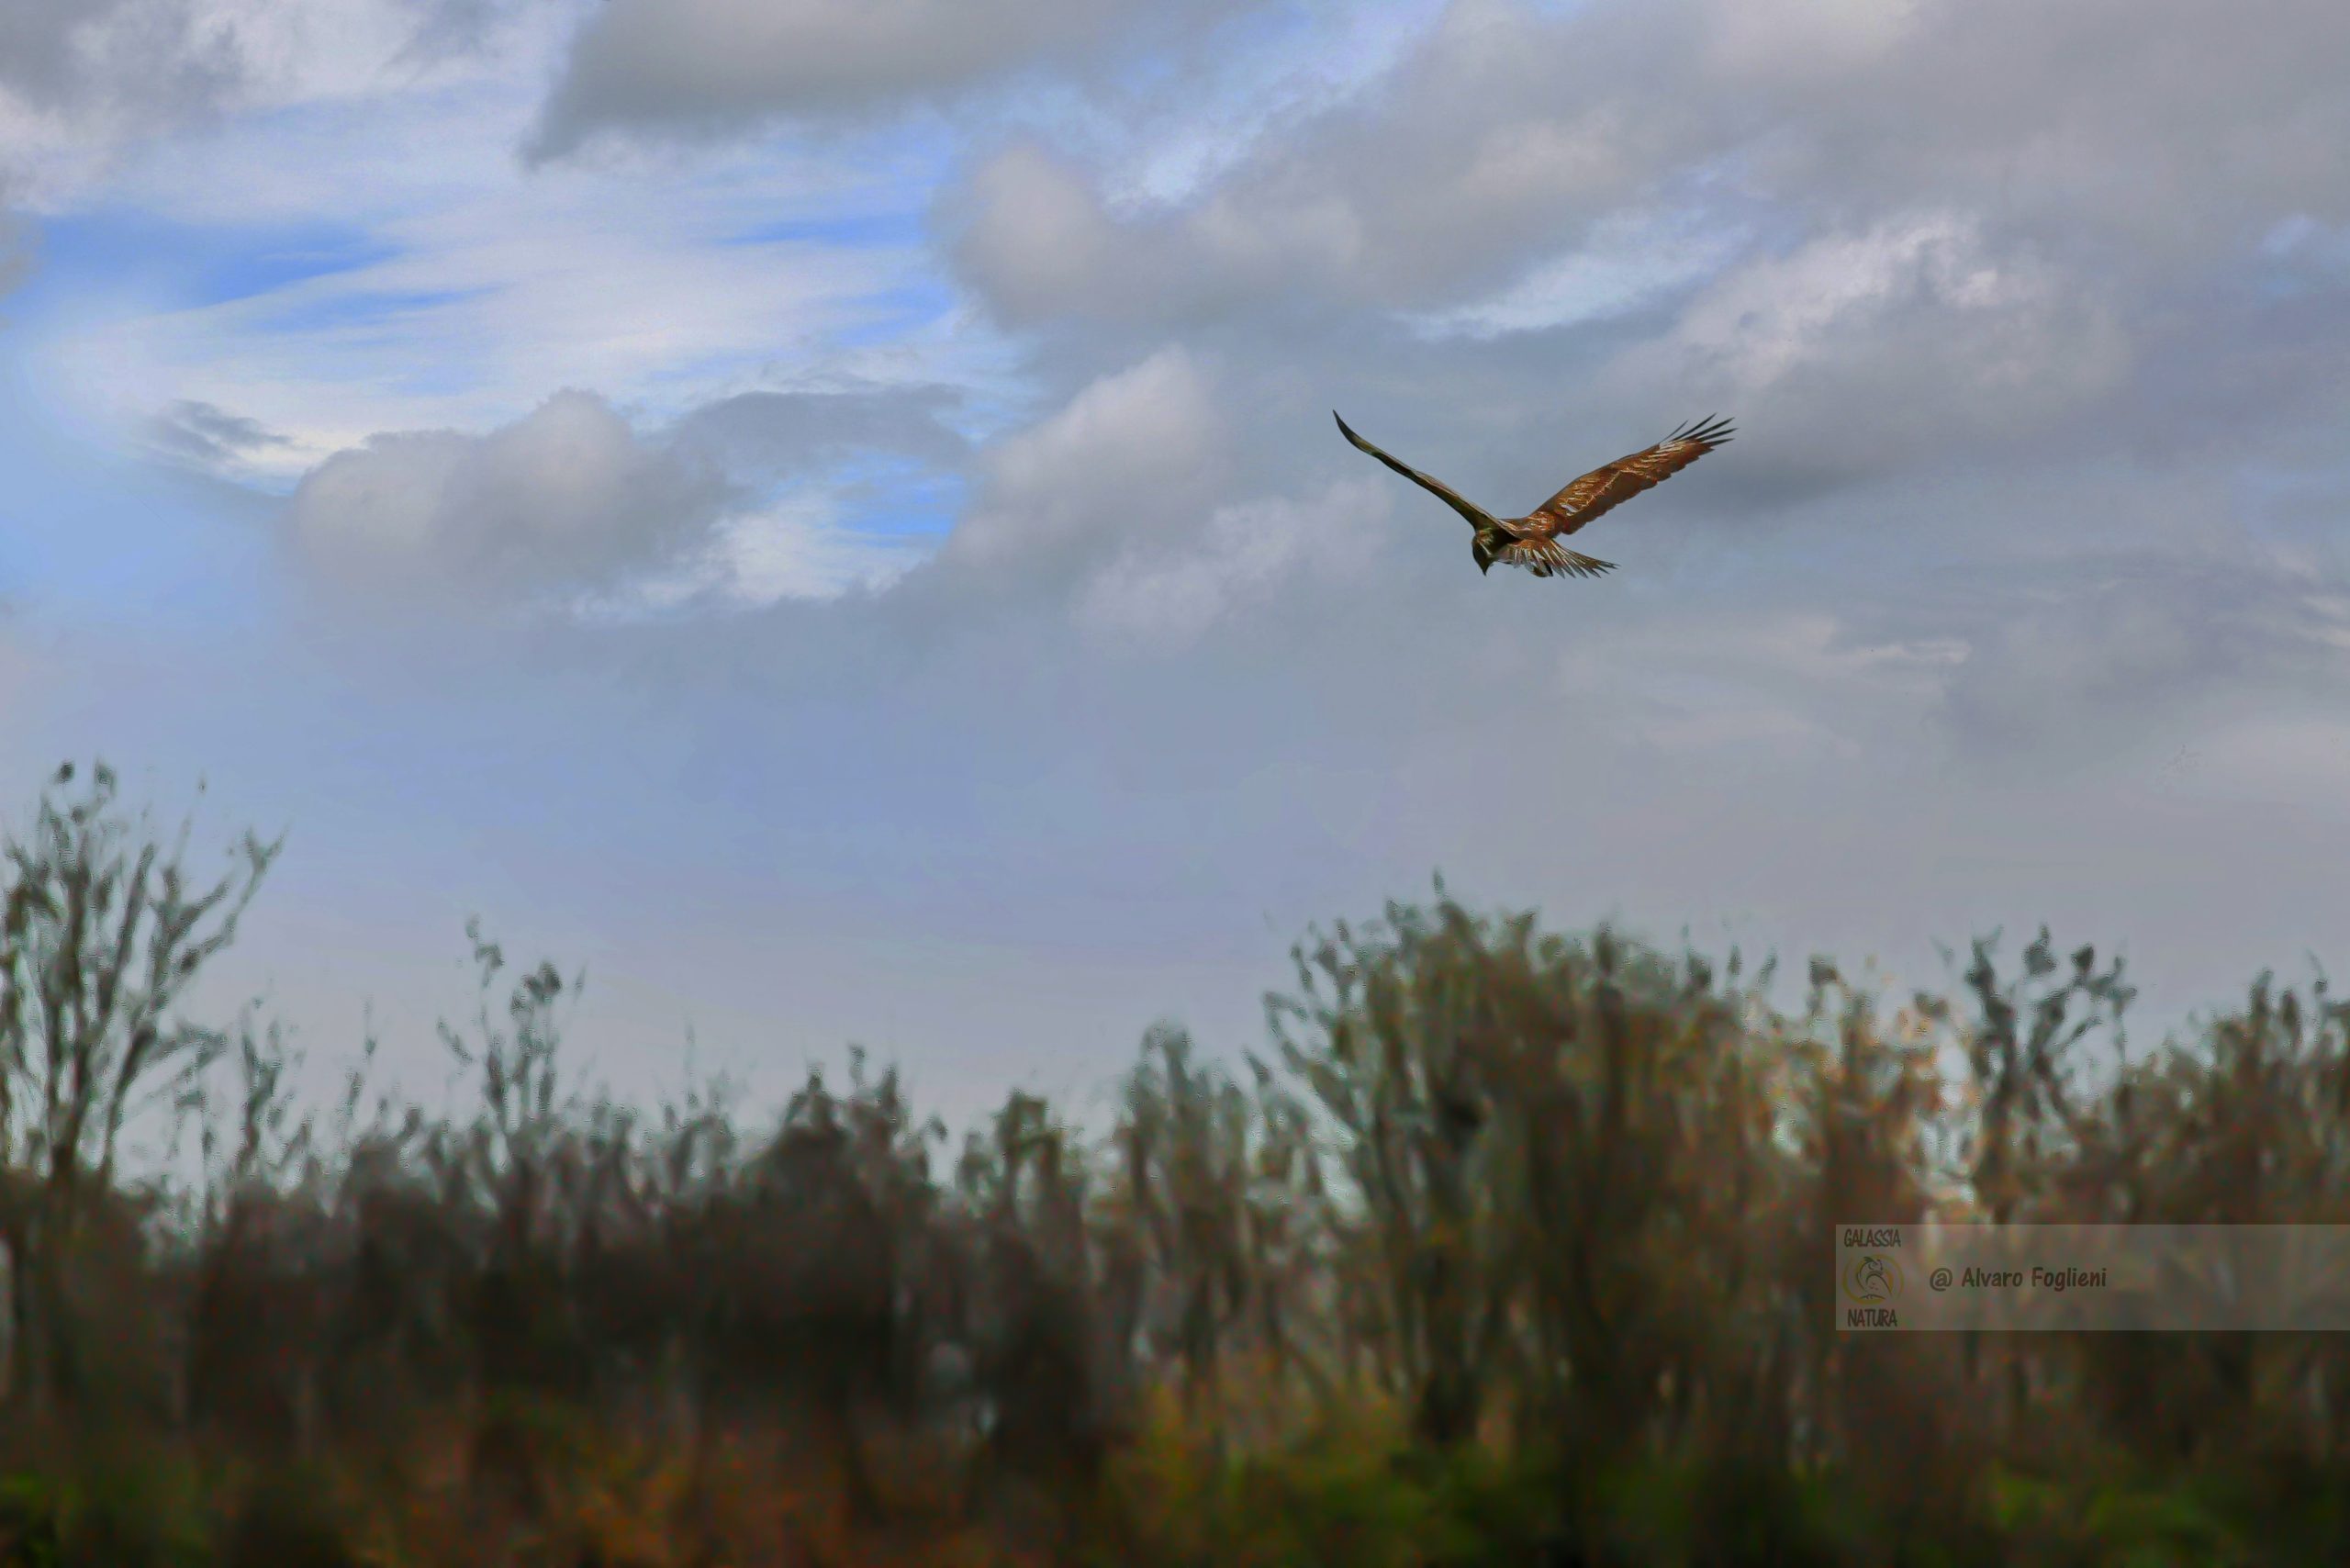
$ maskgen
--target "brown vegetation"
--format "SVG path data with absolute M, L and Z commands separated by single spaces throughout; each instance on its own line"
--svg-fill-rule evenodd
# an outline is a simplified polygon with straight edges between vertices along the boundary
M 1838 1337 L 1830 1316 L 1832 1226 L 1974 1210 L 2010 1220 L 2338 1221 L 2350 1189 L 2350 1005 L 2258 980 L 2244 1004 L 2139 1062 L 2121 1051 L 2121 969 L 2035 941 L 2009 977 L 1983 940 L 1956 995 L 1889 1010 L 1815 961 L 1803 1011 L 1774 1007 L 1769 977 L 1600 932 L 1577 939 L 1438 901 L 1308 937 L 1265 1052 L 1228 1071 L 1169 1027 L 1150 1034 L 1099 1139 L 1022 1093 L 959 1145 L 854 1052 L 841 1080 L 814 1070 L 773 1125 L 751 1133 L 722 1081 L 647 1114 L 587 1096 L 565 1072 L 558 1009 L 577 986 L 549 965 L 519 973 L 475 933 L 484 1005 L 444 1042 L 479 1091 L 471 1119 L 434 1118 L 371 1092 L 364 1060 L 331 1114 L 297 1114 L 282 1036 L 183 1022 L 176 998 L 226 942 L 275 851 L 248 839 L 231 875 L 198 892 L 99 771 L 77 798 L 63 773 L 9 859 L 0 973 L 0 1235 L 8 1265 L 0 1564 L 734 1564 L 2336 1562 L 2350 1559 L 2341 1505 L 2350 1359 L 2335 1342 L 2288 1336 Z M 116 1163 L 120 1131 L 155 1094 L 200 1136 L 201 1180 L 133 1182 Z

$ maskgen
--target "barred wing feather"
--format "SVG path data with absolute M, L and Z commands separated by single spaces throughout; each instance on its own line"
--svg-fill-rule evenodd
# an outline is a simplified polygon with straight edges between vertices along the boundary
M 1585 474 L 1560 490 L 1528 517 L 1557 533 L 1572 533 L 1618 504 L 1652 487 L 1731 439 L 1729 421 L 1708 420 L 1681 428 L 1661 442 Z

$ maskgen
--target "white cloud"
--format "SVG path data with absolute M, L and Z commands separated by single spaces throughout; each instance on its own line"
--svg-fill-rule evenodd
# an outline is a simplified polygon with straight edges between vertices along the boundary
M 1088 101 L 1094 114 L 1087 128 L 1112 153 L 1102 185 L 1112 208 L 1136 209 L 1176 206 L 1212 187 L 1259 149 L 1297 126 L 1365 89 L 1404 60 L 1443 13 L 1448 0 L 1394 0 L 1380 6 L 1293 5 L 1271 13 L 1281 24 L 1253 49 L 1236 41 L 1214 50 L 1215 71 L 1181 71 Z
M 972 214 L 959 245 L 958 260 L 997 307 L 1014 320 L 1031 319 L 1086 307 L 1089 301 L 1113 287 L 1113 277 L 1147 293 L 1165 272 L 1121 244 L 1110 218 L 1099 209 L 1080 172 L 1042 147 L 1025 143 L 1005 150 L 973 171 L 966 201 Z M 1130 261 L 1144 270 L 1120 269 Z
M 1886 327 L 1924 312 L 1956 319 L 1985 386 L 1975 389 L 2028 393 L 2051 372 L 2065 371 L 2094 392 L 2109 384 L 2118 366 L 2077 335 L 2097 321 L 2057 320 L 2056 282 L 2047 268 L 1992 259 L 1971 222 L 1953 213 L 1931 213 L 1887 219 L 1861 233 L 1822 236 L 1785 257 L 1759 259 L 1727 276 L 1692 305 L 1677 333 L 1689 347 L 1723 363 L 1742 388 L 1759 393 L 1857 340 L 1883 340 Z M 2067 341 L 2050 341 L 2050 328 L 2074 327 Z M 1986 336 L 1999 336 L 1985 353 Z
M 2322 150 L 2350 137 L 2350 109 L 2328 95 L 2319 65 L 2340 49 L 2339 17 L 2320 0 L 2264 0 L 2255 19 L 2168 0 L 2151 17 L 2100 0 L 1929 0 L 1870 6 L 1841 0 L 1690 0 L 1580 6 L 1551 13 L 1505 0 L 1458 0 L 1402 66 L 1347 96 L 1321 101 L 1168 202 L 1120 210 L 1107 174 L 1055 191 L 1056 230 L 1085 234 L 1058 315 L 1168 323 L 1244 304 L 1316 297 L 1436 311 L 1501 286 L 1539 254 L 1575 244 L 1585 225 L 1675 189 L 1767 205 L 1783 220 L 1854 229 L 1853 215 L 1942 208 L 1994 224 L 1993 251 L 2031 234 L 2062 260 L 2108 268 L 2108 286 L 2244 245 L 2290 201 L 2332 222 L 2350 212 L 2350 181 Z M 1041 187 L 982 163 L 970 179 L 968 274 L 1011 319 L 1034 319 L 1038 305 L 1029 274 L 1049 259 L 1018 255 L 1018 218 Z
M 1030 319 L 1042 310 L 1116 320 L 1185 321 L 1233 301 L 1309 296 L 1426 309 L 1503 286 L 1537 252 L 1573 241 L 1586 216 L 1639 195 L 1673 145 L 1678 114 L 1582 92 L 1564 32 L 1512 5 L 1460 0 L 1396 68 L 1309 99 L 1276 137 L 1262 137 L 1181 203 L 1113 212 L 1102 185 L 1016 146 L 978 164 L 957 210 L 966 231 L 959 256 L 971 278 L 1010 319 Z M 1035 214 L 1050 218 L 1050 232 L 1031 238 L 1024 226 Z M 1056 236 L 1079 237 L 1081 249 L 1057 254 Z
M 1606 367 L 1603 383 L 1613 400 L 1657 400 L 1670 388 L 1740 414 L 1744 444 L 1737 453 L 1747 476 L 1761 481 L 1775 470 L 1799 494 L 1891 473 L 1915 473 L 1961 454 L 2054 452 L 2077 464 L 2114 436 L 2088 427 L 2130 388 L 2141 354 L 2124 310 L 2093 283 L 2020 248 L 2002 251 L 1986 241 L 1975 222 L 1953 212 L 1894 213 L 1858 231 L 1823 233 L 1783 253 L 1756 255 L 1727 267 L 1695 293 L 1667 334 L 1632 343 Z
M 141 429 L 173 401 L 203 402 L 259 421 L 287 438 L 285 446 L 256 456 L 257 471 L 282 484 L 380 431 L 480 428 L 515 419 L 563 385 L 593 388 L 619 401 L 677 412 L 741 390 L 827 385 L 848 370 L 901 383 L 980 383 L 995 374 L 988 334 L 925 330 L 881 346 L 852 342 L 904 317 L 907 298 L 940 289 L 912 238 L 826 238 L 825 218 L 919 201 L 892 192 L 909 174 L 895 158 L 852 152 L 778 159 L 720 157 L 688 178 L 554 168 L 527 176 L 497 144 L 498 128 L 524 101 L 511 84 L 327 106 L 140 152 L 119 176 L 123 198 L 207 232 L 252 224 L 263 253 L 285 227 L 327 229 L 361 254 L 357 263 L 207 304 L 142 297 L 95 298 L 48 330 L 37 349 L 58 395 L 118 429 Z M 382 178 L 353 183 L 346 171 L 386 141 L 447 150 L 445 154 L 394 161 Z M 758 237 L 793 221 L 808 226 L 806 239 Z
M 1912 721 L 1936 699 L 1968 649 L 1963 640 L 1947 636 L 1875 641 L 1861 635 L 1839 615 L 1817 610 L 1777 609 L 1697 617 L 1666 613 L 1617 632 L 1597 646 L 1583 647 L 1559 660 L 1558 686 L 1585 715 L 1606 711 L 1619 733 L 1666 753 L 1756 746 L 1856 758 L 1869 751 L 1889 725 Z
M 2080 561 L 2034 574 L 2039 580 L 2011 596 L 1997 620 L 1970 633 L 1970 655 L 1953 669 L 1941 702 L 1944 718 L 1963 741 L 2012 756 L 2030 753 L 2050 766 L 2146 728 L 2168 734 L 2210 724 L 2224 708 L 2240 717 L 2255 694 L 2272 702 L 2322 700 L 2337 689 L 2350 630 L 2342 578 L 2289 567 L 2248 542 L 2239 554 L 2132 560 Z
M 722 479 L 644 443 L 610 406 L 589 394 L 565 391 L 524 419 L 481 438 L 439 431 L 384 436 L 329 459 L 303 480 L 291 503 L 290 528 L 303 561 L 340 588 L 372 597 L 418 592 L 500 605 L 551 591 L 609 588 L 674 559 L 703 540 L 732 498 Z
M 836 476 L 861 457 L 943 458 L 959 446 L 937 421 L 945 405 L 931 394 L 869 388 L 823 394 L 752 394 L 706 406 L 665 427 L 641 429 L 599 395 L 561 392 L 524 418 L 479 435 L 436 430 L 378 435 L 315 466 L 296 487 L 285 520 L 297 559 L 319 585 L 392 611 L 565 612 L 608 623 L 696 607 L 738 609 L 882 586 L 908 569 L 924 547 L 917 536 L 860 533 L 848 510 L 863 491 Z M 220 429 L 250 441 L 249 422 L 209 409 L 182 418 L 192 440 Z
M 1137 536 L 1180 527 L 1211 501 L 1228 459 L 1228 427 L 1204 368 L 1185 351 L 1168 349 L 1088 385 L 1050 418 L 1005 438 L 985 455 L 980 496 L 948 542 L 944 559 L 948 564 L 992 565 L 1053 554 L 1082 559 L 1123 547 Z
M 858 535 L 845 528 L 838 494 L 816 487 L 794 492 L 773 504 L 721 517 L 692 554 L 621 588 L 586 591 L 571 597 L 568 607 L 584 623 L 621 624 L 701 606 L 737 610 L 766 608 L 789 599 L 826 600 L 852 591 L 883 588 L 919 563 L 924 552 L 919 540 Z
M 201 133 L 233 114 L 273 111 L 323 99 L 346 98 L 465 73 L 491 37 L 506 32 L 513 0 L 19 0 L 0 9 L 0 176 L 15 175 L 28 201 L 43 209 L 69 204 L 117 173 L 123 155 L 162 132 Z
M 1344 578 L 1360 576 L 1371 537 L 1365 524 L 1383 521 L 1393 502 L 1389 491 L 1367 479 L 1338 481 L 1308 499 L 1271 498 L 1218 506 L 1196 537 L 1180 542 L 1132 545 L 1096 572 L 1080 593 L 1079 622 L 1097 635 L 1163 652 L 1190 644 L 1236 610 L 1262 603 L 1280 590 L 1284 575 L 1301 568 Z
M 1628 214 L 1599 223 L 1583 245 L 1538 264 L 1503 290 L 1472 303 L 1409 316 L 1414 328 L 1428 336 L 1488 339 L 1514 332 L 1541 330 L 1618 315 L 1711 274 L 1733 258 L 1751 236 L 1715 221 Z
M 717 558 L 724 564 L 726 595 L 748 606 L 764 606 L 787 599 L 829 599 L 855 589 L 879 589 L 901 576 L 928 553 L 924 542 L 912 539 L 878 540 L 845 533 L 837 498 L 826 492 L 795 498 L 792 505 L 730 519 L 719 531 Z
M 1904 43 L 1911 42 L 1935 8 L 1931 0 L 1774 0 L 1760 5 L 1724 5 L 1709 8 L 1708 25 L 1692 39 L 1706 71 L 1726 84 L 1770 82 L 1813 92 L 1833 91 L 1840 81 L 1888 63 Z

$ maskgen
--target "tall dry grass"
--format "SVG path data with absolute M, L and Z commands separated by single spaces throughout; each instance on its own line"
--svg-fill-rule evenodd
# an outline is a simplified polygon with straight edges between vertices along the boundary
M 1834 1226 L 1965 1212 L 2009 1220 L 2339 1221 L 2350 1198 L 2350 1011 L 2323 987 L 2254 982 L 2242 1002 L 2135 1058 L 2122 1049 L 2126 979 L 2091 950 L 1977 941 L 1948 997 L 1875 998 L 1815 960 L 1799 1005 L 1775 1006 L 1772 974 L 1603 930 L 1574 936 L 1437 898 L 1305 936 L 1260 1050 L 1219 1059 L 1168 1026 L 1144 1039 L 1107 1127 L 1089 1130 L 1024 1092 L 959 1138 L 915 1108 L 899 1075 L 854 1054 L 760 1121 L 718 1081 L 646 1111 L 591 1092 L 564 1058 L 562 1022 L 577 981 L 473 935 L 482 1004 L 444 1043 L 476 1091 L 470 1112 L 437 1116 L 375 1092 L 364 1051 L 341 1103 L 313 1114 L 293 1103 L 286 1037 L 254 1018 L 209 1032 L 163 1007 L 104 1014 L 108 956 L 143 849 L 108 788 L 48 812 L 13 857 L 0 1028 L 10 1382 L 0 1450 L 0 1564 L 683 1565 L 2345 1562 L 2350 1357 L 2330 1338 L 1837 1336 L 1828 1303 Z M 106 1078 L 55 1064 L 137 1062 L 169 1030 L 188 1072 L 168 1079 L 201 1174 L 158 1182 L 60 1134 L 56 1093 L 84 1082 L 84 1123 L 110 1126 Z

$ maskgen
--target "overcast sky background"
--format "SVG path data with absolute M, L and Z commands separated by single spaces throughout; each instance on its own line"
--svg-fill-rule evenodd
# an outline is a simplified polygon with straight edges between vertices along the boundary
M 1251 1044 L 1304 926 L 1425 892 L 1436 870 L 1472 902 L 1881 965 L 1903 984 L 1941 980 L 1932 946 L 1999 924 L 2123 948 L 2153 1019 L 2229 1000 L 2257 969 L 2350 961 L 2350 12 L 2330 0 L 1459 0 L 1386 5 L 1234 0 L 8 0 L 0 31 L 0 767 L 18 823 L 59 759 L 102 754 L 166 814 L 195 799 L 213 844 L 252 823 L 290 842 L 212 998 L 264 993 L 321 1058 L 349 1051 L 371 1001 L 401 1082 L 438 1083 L 431 1019 L 467 1004 L 463 921 L 590 973 L 574 1032 L 584 1065 L 632 1094 L 679 1082 L 683 1037 L 770 1095 L 853 1039 L 904 1064 L 922 1100 L 961 1116 L 1013 1084 L 1091 1091 L 1170 1014 L 1221 1049 Z M 1333 407 L 1366 435 L 1505 513 L 1701 414 L 1733 415 L 1739 440 L 1576 541 L 1621 568 L 1598 583 L 1475 573 L 1460 521 L 1339 441 Z

